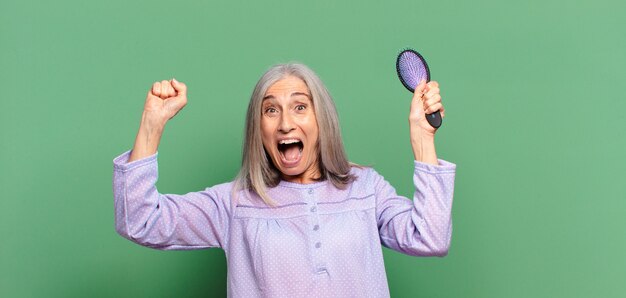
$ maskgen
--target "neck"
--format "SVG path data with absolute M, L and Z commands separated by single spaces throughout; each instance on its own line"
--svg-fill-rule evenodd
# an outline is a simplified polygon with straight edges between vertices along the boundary
M 303 174 L 293 176 L 289 176 L 281 173 L 281 175 L 282 179 L 288 182 L 296 183 L 301 184 L 308 184 L 312 183 L 319 182 L 320 179 L 322 175 L 317 167 L 313 168 L 315 169 L 309 169 L 302 173 Z

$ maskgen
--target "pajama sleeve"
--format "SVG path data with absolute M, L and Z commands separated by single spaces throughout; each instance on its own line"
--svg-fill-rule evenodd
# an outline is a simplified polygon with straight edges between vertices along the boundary
M 374 184 L 377 201 L 376 208 L 378 226 L 381 242 L 384 246 L 408 255 L 419 256 L 443 256 L 447 255 L 450 244 L 452 228 L 451 212 L 452 206 L 456 165 L 443 160 L 439 160 L 439 165 L 432 165 L 414 161 L 414 167 L 413 180 L 415 188 L 413 200 L 397 195 L 395 190 L 384 178 L 374 171 Z
M 156 187 L 158 176 L 157 154 L 127 163 L 131 151 L 127 151 L 114 159 L 113 184 L 115 215 L 115 228 L 120 235 L 138 244 L 148 247 L 164 250 L 186 250 L 226 246 L 229 224 L 229 204 L 222 185 L 196 192 L 192 192 L 182 195 L 159 193 Z

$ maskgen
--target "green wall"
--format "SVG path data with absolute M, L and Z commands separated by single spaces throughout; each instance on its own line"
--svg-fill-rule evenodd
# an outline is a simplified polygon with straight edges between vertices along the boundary
M 225 297 L 226 261 L 222 251 L 162 252 L 138 246 L 115 234 L 112 189 L 112 159 L 132 146 L 139 123 L 145 94 L 154 81 L 175 77 L 189 86 L 189 104 L 167 127 L 159 151 L 160 193 L 185 193 L 230 180 L 238 170 L 245 109 L 255 82 L 271 64 L 295 60 L 308 64 L 322 77 L 336 100 L 347 152 L 353 162 L 372 165 L 404 195 L 412 195 L 412 160 L 407 121 L 411 96 L 397 80 L 394 67 L 396 53 L 408 46 L 418 49 L 428 59 L 434 79 L 439 81 L 447 118 L 437 136 L 438 156 L 458 164 L 453 212 L 454 230 L 450 255 L 443 259 L 415 258 L 384 250 L 391 295 L 395 297 L 624 297 L 626 293 L 626 175 L 625 136 L 626 2 L 622 1 L 459 1 L 222 1 L 2 1 L 0 12 L 0 297 Z

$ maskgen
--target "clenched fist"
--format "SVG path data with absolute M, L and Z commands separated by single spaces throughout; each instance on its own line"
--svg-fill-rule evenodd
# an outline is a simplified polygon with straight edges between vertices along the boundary
M 148 121 L 153 125 L 160 126 L 164 126 L 167 121 L 175 116 L 187 103 L 187 88 L 185 84 L 177 81 L 176 78 L 168 81 L 164 80 L 160 82 L 155 82 L 149 92 L 148 92 L 144 108 L 144 120 Z
M 152 87 L 147 96 L 141 121 L 140 127 L 135 140 L 135 144 L 129 158 L 128 162 L 130 162 L 150 156 L 156 153 L 166 122 L 177 114 L 187 103 L 187 88 L 185 84 L 173 79 L 169 81 L 164 80 L 160 82 L 155 82 Z
M 425 114 L 430 114 L 440 110 L 442 120 L 444 116 L 444 108 L 441 102 L 440 90 L 438 82 L 434 81 L 427 82 L 423 81 L 416 86 L 411 106 L 411 109 L 409 119 L 412 134 L 419 134 L 425 136 L 433 137 L 437 129 L 433 128 L 428 122 Z

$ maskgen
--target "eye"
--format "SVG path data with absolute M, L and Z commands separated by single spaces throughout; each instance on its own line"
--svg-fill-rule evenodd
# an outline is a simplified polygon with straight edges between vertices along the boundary
M 306 109 L 306 105 L 298 105 L 297 107 L 296 105 L 296 110 L 299 111 L 304 111 Z
M 265 114 L 272 115 L 276 114 L 278 111 L 273 107 L 267 107 L 264 111 Z

